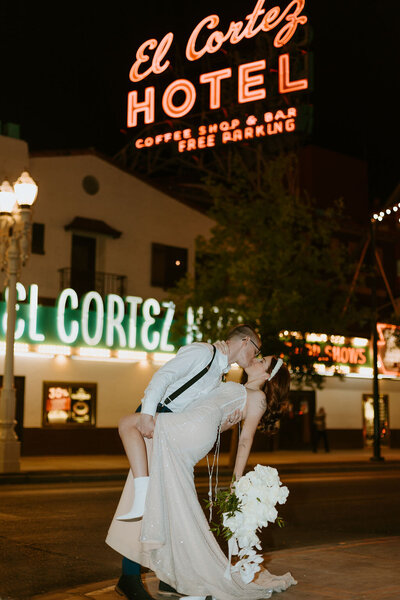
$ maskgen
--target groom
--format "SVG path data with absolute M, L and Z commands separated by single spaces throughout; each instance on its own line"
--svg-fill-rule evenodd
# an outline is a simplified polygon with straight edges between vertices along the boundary
M 235 362 L 244 368 L 260 353 L 261 340 L 253 328 L 248 325 L 238 325 L 229 332 L 225 342 L 216 342 L 217 351 L 209 344 L 198 342 L 180 348 L 176 356 L 157 371 L 152 378 L 144 394 L 138 428 L 146 439 L 147 453 L 151 456 L 151 440 L 154 430 L 156 412 L 181 412 L 191 404 L 195 399 L 208 394 L 220 384 L 223 374 L 228 372 L 231 364 Z M 141 521 L 119 521 L 114 517 L 105 542 L 123 556 L 121 576 L 115 590 L 129 600 L 153 600 L 143 586 L 140 575 L 141 565 L 147 566 L 149 561 L 140 543 L 140 535 Z M 133 493 L 133 478 L 130 472 L 115 515 L 126 512 L 125 507 L 131 504 Z M 241 411 L 237 411 L 222 428 L 228 428 L 241 420 Z M 161 593 L 179 593 L 161 580 L 158 588 Z M 129 426 L 129 419 L 124 418 L 124 426 Z

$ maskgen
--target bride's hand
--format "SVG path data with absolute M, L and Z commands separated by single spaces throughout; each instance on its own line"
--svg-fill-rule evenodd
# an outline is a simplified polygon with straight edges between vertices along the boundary
M 221 432 L 225 431 L 242 420 L 243 416 L 242 410 L 238 409 L 237 410 L 230 414 L 227 419 L 221 426 Z
M 222 354 L 227 355 L 228 353 L 228 346 L 226 342 L 218 340 L 213 344 L 219 352 L 220 351 Z

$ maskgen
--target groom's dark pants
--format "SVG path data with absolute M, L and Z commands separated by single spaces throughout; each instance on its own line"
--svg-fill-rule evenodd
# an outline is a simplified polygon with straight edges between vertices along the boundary
M 123 556 L 122 563 L 122 573 L 125 575 L 139 575 L 141 571 L 141 567 L 140 564 L 133 561 Z M 157 407 L 157 413 L 166 412 L 172 412 L 168 407 L 159 405 Z M 142 406 L 140 404 L 135 413 L 141 412 Z

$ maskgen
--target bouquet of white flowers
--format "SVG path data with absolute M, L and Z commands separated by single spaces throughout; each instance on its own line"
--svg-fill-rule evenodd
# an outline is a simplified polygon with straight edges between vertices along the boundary
M 261 465 L 257 465 L 254 470 L 249 472 L 233 483 L 231 491 L 219 491 L 214 504 L 222 518 L 222 526 L 213 524 L 212 529 L 218 534 L 222 533 L 228 541 L 229 551 L 229 564 L 225 574 L 226 578 L 231 579 L 231 572 L 239 572 L 244 583 L 248 583 L 253 580 L 256 572 L 260 571 L 260 564 L 263 560 L 262 555 L 256 553 L 255 549 L 261 550 L 260 541 L 256 531 L 275 522 L 281 527 L 285 524 L 278 515 L 275 505 L 285 503 L 289 493 L 288 487 L 282 486 L 277 469 Z M 235 565 L 231 567 L 231 555 L 237 555 L 240 559 Z

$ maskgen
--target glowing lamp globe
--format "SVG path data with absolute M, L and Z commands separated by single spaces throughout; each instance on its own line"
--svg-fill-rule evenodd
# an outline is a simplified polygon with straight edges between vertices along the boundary
M 8 180 L 4 180 L 0 187 L 0 213 L 6 213 L 11 214 L 15 206 L 16 202 L 16 197 L 13 189 Z
M 32 178 L 27 171 L 24 171 L 15 183 L 14 186 L 14 190 L 17 197 L 17 202 L 20 207 L 28 207 L 32 206 L 36 198 L 38 190 L 38 187 L 35 182 Z

